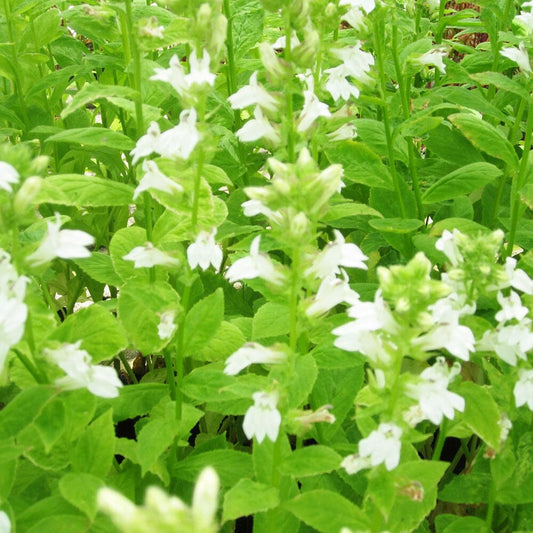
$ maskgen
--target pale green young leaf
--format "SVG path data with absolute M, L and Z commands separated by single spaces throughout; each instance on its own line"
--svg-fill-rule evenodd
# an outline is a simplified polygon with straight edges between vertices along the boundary
M 222 518 L 224 522 L 260 512 L 263 512 L 275 507 L 279 504 L 279 499 L 278 490 L 274 487 L 246 479 L 242 479 L 227 492 L 224 497 Z
M 91 252 L 91 256 L 87 258 L 82 258 L 73 260 L 75 264 L 81 268 L 87 275 L 96 281 L 111 286 L 118 286 L 122 285 L 122 279 L 117 274 L 114 269 L 111 257 L 107 254 L 99 252 Z
M 66 427 L 66 417 L 63 398 L 57 397 L 45 405 L 35 420 L 33 424 L 44 445 L 45 452 L 49 452 L 57 441 L 63 434 Z
M 60 493 L 67 501 L 80 510 L 93 521 L 98 511 L 97 502 L 97 494 L 99 489 L 105 486 L 103 481 L 98 477 L 85 473 L 67 473 L 60 479 L 58 484 Z
M 252 334 L 252 339 L 255 340 L 283 335 L 289 333 L 289 310 L 287 304 L 275 302 L 268 302 L 258 309 L 253 319 Z
M 124 151 L 131 151 L 135 146 L 135 142 L 121 132 L 101 127 L 83 127 L 79 128 L 68 129 L 48 137 L 47 142 L 67 143 L 92 148 L 109 148 Z
M 284 474 L 290 475 L 298 479 L 304 477 L 317 475 L 330 472 L 339 468 L 342 460 L 342 457 L 329 447 L 322 445 L 314 445 L 295 450 L 280 464 L 280 471 Z

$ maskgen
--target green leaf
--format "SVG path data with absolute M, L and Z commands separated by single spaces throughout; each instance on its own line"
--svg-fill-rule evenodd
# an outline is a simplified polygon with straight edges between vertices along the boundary
M 394 189 L 392 177 L 388 169 L 382 162 L 379 156 L 364 144 L 352 141 L 347 141 L 337 144 L 325 150 L 326 155 L 331 163 L 339 163 L 343 165 L 344 171 L 343 179 L 347 182 L 364 184 L 370 187 L 382 188 L 390 190 Z
M 78 533 L 86 530 L 88 525 L 86 517 L 74 514 L 58 514 L 43 519 L 31 525 L 30 529 L 24 530 L 28 533 Z
M 67 473 L 60 479 L 58 484 L 60 493 L 66 500 L 84 513 L 93 521 L 98 511 L 97 500 L 97 496 L 98 490 L 104 486 L 104 482 L 99 478 L 89 474 L 83 473 Z
M 470 76 L 473 80 L 482 85 L 493 85 L 498 88 L 512 93 L 526 100 L 529 98 L 529 94 L 525 87 L 516 80 L 505 75 L 499 72 L 488 71 L 470 74 Z
M 101 127 L 87 127 L 81 128 L 68 129 L 48 137 L 46 141 L 51 142 L 75 144 L 88 147 L 97 148 L 109 148 L 124 151 L 131 151 L 135 146 L 135 142 L 124 134 L 120 132 Z
M 230 322 L 222 321 L 213 337 L 200 349 L 195 352 L 194 357 L 196 360 L 207 361 L 219 361 L 224 360 L 240 348 L 246 342 L 246 338 L 238 327 Z
M 474 516 L 466 516 L 462 517 L 455 517 L 455 519 L 442 530 L 442 533 L 490 533 L 492 530 L 487 525 L 486 521 Z
M 172 337 L 163 339 L 159 336 L 158 327 L 161 321 L 161 314 L 167 311 L 174 311 L 177 317 L 179 306 L 179 296 L 173 288 L 168 283 L 161 281 L 152 282 L 141 280 L 130 280 L 120 290 L 118 301 L 118 312 L 120 321 L 124 327 L 131 344 L 145 355 L 160 352 L 171 341 Z
M 112 238 L 109 246 L 109 250 L 113 265 L 115 271 L 122 280 L 125 281 L 133 277 L 142 277 L 148 280 L 149 276 L 146 268 L 135 269 L 133 261 L 123 259 L 123 257 L 133 250 L 136 247 L 145 245 L 147 239 L 145 230 L 137 226 L 130 226 L 116 231 Z
M 240 517 L 266 511 L 279 505 L 279 499 L 278 490 L 274 487 L 252 481 L 248 479 L 241 479 L 237 484 L 227 491 L 224 497 L 222 521 L 234 520 Z
M 73 260 L 75 264 L 81 268 L 86 274 L 97 282 L 111 286 L 118 286 L 122 285 L 122 281 L 115 271 L 113 265 L 111 257 L 104 253 L 96 252 L 92 252 L 90 257 L 77 259 Z
M 64 119 L 80 108 L 84 108 L 89 103 L 101 99 L 107 99 L 110 97 L 120 97 L 135 100 L 137 97 L 137 91 L 130 87 L 117 85 L 105 85 L 98 83 L 86 83 L 72 98 L 62 111 L 61 114 L 61 118 Z
M 112 465 L 115 451 L 115 434 L 112 416 L 112 410 L 109 409 L 90 424 L 79 438 L 76 444 L 71 451 L 71 460 L 73 472 L 78 472 L 90 474 L 103 479 L 106 478 Z
M 489 183 L 498 177 L 502 175 L 502 171 L 490 163 L 480 162 L 470 164 L 453 171 L 440 179 L 435 183 L 423 194 L 422 201 L 427 204 L 451 199 L 460 196 L 469 194 Z
M 434 223 L 430 231 L 430 236 L 440 236 L 444 230 L 454 231 L 452 229 L 457 229 L 463 233 L 474 233 L 482 231 L 488 231 L 488 228 L 478 223 L 468 219 L 452 217 L 454 218 L 448 218 Z
M 439 494 L 439 499 L 446 502 L 469 504 L 483 504 L 488 502 L 491 479 L 490 473 L 472 472 L 465 475 L 454 476 L 450 482 L 445 485 Z
M 306 403 L 316 381 L 318 373 L 317 365 L 314 359 L 311 355 L 304 355 L 296 358 L 294 370 L 294 374 L 291 379 L 290 386 L 288 393 L 288 405 L 292 408 L 297 408 Z M 279 381 L 282 381 L 283 375 L 286 371 L 282 365 L 272 370 L 272 377 L 275 377 L 278 371 L 282 374 Z
M 329 447 L 320 445 L 315 445 L 302 448 L 294 451 L 281 463 L 280 470 L 283 474 L 291 475 L 296 478 L 311 476 L 330 472 L 339 468 L 342 457 Z
M 263 34 L 263 29 L 264 11 L 260 1 L 256 0 L 235 0 L 231 3 L 232 11 L 232 16 L 231 20 L 234 43 L 234 50 L 235 58 L 239 59 L 245 56 L 255 45 L 261 38 Z
M 119 396 L 115 398 L 107 400 L 108 404 L 113 408 L 113 418 L 114 422 L 145 415 L 149 413 L 155 405 L 157 405 L 168 393 L 168 388 L 166 385 L 157 383 L 142 383 L 122 388 Z
M 518 158 L 511 143 L 493 126 L 487 122 L 471 114 L 463 113 L 450 115 L 449 118 L 452 124 L 458 128 L 473 145 L 489 155 L 503 161 L 508 165 L 511 172 L 517 171 L 518 165 Z
M 15 436 L 33 421 L 40 413 L 50 400 L 58 393 L 50 387 L 40 386 L 36 386 L 22 391 L 0 411 L 0 439 L 6 439 Z
M 64 399 L 56 397 L 45 405 L 34 422 L 34 426 L 38 433 L 44 445 L 45 452 L 49 452 L 53 446 L 63 434 L 66 422 L 65 415 L 65 410 L 63 405 Z
M 416 219 L 388 218 L 384 218 L 380 219 L 373 219 L 369 221 L 369 225 L 375 229 L 383 233 L 404 234 L 411 233 L 423 225 L 423 221 Z
M 327 490 L 314 490 L 305 493 L 283 504 L 283 507 L 292 513 L 303 522 L 322 533 L 338 532 L 343 528 L 349 528 L 354 531 L 364 531 L 372 529 L 368 519 L 361 509 L 344 497 L 335 492 Z
M 486 444 L 495 449 L 499 448 L 501 429 L 499 425 L 500 416 L 498 406 L 487 388 L 476 384 L 472 382 L 462 382 L 458 392 L 465 400 L 465 412 L 460 416 L 470 429 L 483 440 Z
M 327 214 L 322 218 L 322 222 L 326 222 L 333 226 L 333 222 L 339 221 L 345 218 L 350 218 L 360 216 L 365 216 L 382 217 L 381 213 L 366 204 L 354 202 L 345 203 L 335 204 L 329 207 Z
M 74 314 L 67 317 L 65 321 L 51 333 L 47 340 L 52 341 L 58 341 L 62 343 L 75 343 L 82 339 L 81 348 L 90 353 L 93 363 L 98 363 L 104 360 L 109 359 L 128 346 L 128 341 L 121 325 L 114 315 L 98 304 L 94 304 L 86 308 L 82 308 Z
M 174 464 L 173 474 L 178 478 L 193 482 L 204 468 L 211 465 L 216 471 L 220 479 L 221 485 L 225 487 L 230 487 L 236 485 L 242 478 L 250 478 L 253 474 L 252 456 L 244 452 L 233 450 L 215 450 L 202 453 L 193 453 L 182 460 Z
M 130 186 L 110 180 L 96 177 L 74 174 L 61 174 L 47 177 L 43 182 L 35 203 L 48 203 L 80 207 L 123 206 L 132 202 L 133 190 Z
M 274 302 L 268 302 L 258 309 L 253 319 L 252 334 L 252 339 L 255 340 L 283 335 L 289 333 L 289 310 L 286 304 Z
M 211 340 L 222 322 L 224 314 L 224 295 L 222 289 L 218 288 L 215 292 L 204 298 L 195 304 L 189 311 L 186 316 L 184 326 L 184 349 L 185 355 L 192 355 L 206 345 L 209 340 Z

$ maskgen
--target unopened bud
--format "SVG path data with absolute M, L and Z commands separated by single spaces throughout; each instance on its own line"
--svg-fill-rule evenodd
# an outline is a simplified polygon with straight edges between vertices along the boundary
M 25 180 L 20 188 L 15 195 L 13 205 L 15 213 L 22 214 L 33 204 L 42 186 L 43 181 L 41 177 L 37 176 L 31 176 Z
M 301 43 L 294 48 L 292 55 L 294 60 L 297 65 L 303 68 L 310 68 L 315 64 L 317 55 L 320 47 L 320 38 L 317 31 L 314 30 L 309 32 Z
M 272 83 L 277 84 L 282 84 L 286 81 L 290 74 L 290 66 L 286 61 L 279 57 L 269 44 L 265 42 L 259 44 L 258 48 L 261 60 Z

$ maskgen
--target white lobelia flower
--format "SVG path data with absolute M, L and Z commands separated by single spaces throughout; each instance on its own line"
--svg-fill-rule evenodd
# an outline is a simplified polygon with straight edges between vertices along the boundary
M 158 190 L 170 194 L 174 192 L 182 192 L 183 188 L 182 186 L 166 176 L 160 171 L 157 165 L 154 161 L 146 160 L 143 163 L 142 168 L 145 173 L 134 192 L 133 199 L 134 200 L 143 192 L 152 189 Z
M 242 142 L 254 142 L 262 138 L 266 139 L 274 144 L 278 144 L 281 140 L 279 134 L 269 121 L 263 115 L 259 106 L 256 106 L 254 113 L 254 118 L 247 121 L 236 133 L 237 138 Z
M 504 297 L 502 293 L 498 291 L 497 299 L 502 309 L 496 313 L 495 318 L 500 324 L 514 319 L 520 321 L 527 316 L 529 311 L 528 308 L 523 306 L 519 295 L 511 289 L 509 297 Z
M 531 321 L 528 319 L 523 319 L 520 324 L 497 327 L 496 329 L 486 331 L 483 336 L 477 344 L 478 350 L 485 351 L 493 351 L 504 361 L 510 365 L 515 366 L 518 359 L 527 360 L 527 354 L 533 347 L 533 334 L 531 330 Z
M 348 474 L 354 474 L 363 469 L 377 466 L 378 465 L 384 463 L 387 470 L 391 471 L 398 466 L 400 459 L 402 429 L 392 423 L 381 423 L 377 430 L 372 431 L 369 436 L 359 442 L 359 453 L 347 457 L 342 461 L 341 466 L 346 470 Z
M 252 217 L 257 215 L 262 214 L 268 218 L 271 222 L 280 223 L 283 221 L 283 215 L 278 211 L 273 211 L 266 206 L 259 200 L 255 199 L 251 199 L 242 203 L 241 206 L 243 208 L 243 212 L 245 216 Z
M 207 270 L 210 264 L 218 271 L 222 262 L 223 254 L 221 247 L 215 241 L 215 236 L 217 229 L 213 228 L 210 232 L 202 231 L 198 235 L 194 243 L 191 243 L 187 249 L 187 258 L 191 269 L 197 268 L 195 266 L 200 266 L 202 270 Z
M 278 395 L 277 391 L 269 392 L 260 391 L 253 394 L 254 405 L 249 408 L 245 414 L 243 424 L 243 430 L 248 439 L 256 438 L 259 444 L 267 437 L 274 443 L 277 439 L 281 422 L 281 414 L 277 409 Z
M 435 245 L 436 249 L 444 253 L 453 266 L 457 266 L 464 261 L 461 253 L 457 245 L 456 237 L 457 229 L 453 233 L 448 230 L 444 230 L 441 236 L 437 241 Z
M 216 78 L 215 74 L 210 72 L 209 68 L 211 59 L 210 55 L 205 48 L 202 52 L 202 57 L 198 60 L 195 49 L 193 49 L 189 58 L 190 71 L 188 75 L 186 75 L 186 81 L 189 89 L 191 89 L 195 86 L 205 84 L 213 86 Z
M 177 55 L 173 55 L 170 60 L 168 69 L 160 68 L 155 68 L 155 74 L 149 79 L 170 83 L 177 93 L 181 95 L 187 89 L 186 74 Z
M 340 273 L 339 266 L 368 269 L 364 262 L 369 258 L 363 253 L 358 246 L 352 243 L 346 243 L 344 237 L 340 231 L 334 229 L 335 240 L 327 245 L 315 258 L 311 266 L 305 271 L 305 275 L 317 277 L 322 279 L 328 276 Z
M 159 138 L 155 151 L 163 157 L 172 158 L 176 157 L 182 159 L 187 160 L 190 156 L 193 150 L 200 139 L 200 134 L 196 127 L 196 123 L 197 115 L 196 110 L 194 108 L 183 110 L 180 114 L 180 121 L 178 125 L 162 133 Z
M 351 76 L 357 81 L 361 83 L 369 83 L 371 80 L 367 73 L 374 64 L 375 62 L 374 58 L 371 53 L 363 51 L 361 48 L 361 44 L 358 40 L 354 46 L 337 49 L 332 50 L 333 55 L 342 60 L 347 74 Z
M 533 32 L 533 13 L 525 11 L 521 11 L 520 15 L 515 16 L 514 21 L 516 21 L 525 28 L 528 33 Z M 526 3 L 521 6 L 525 7 L 529 4 Z
M 11 533 L 11 522 L 8 515 L 4 511 L 0 511 L 0 533 Z
M 469 360 L 469 352 L 475 352 L 475 338 L 470 328 L 459 324 L 460 310 L 454 309 L 452 300 L 445 298 L 438 301 L 430 307 L 435 325 L 429 332 L 413 340 L 414 345 L 426 351 L 434 350 L 444 348 L 453 355 L 465 361 Z
M 449 383 L 454 377 L 460 373 L 460 366 L 457 362 L 450 368 L 443 357 L 438 357 L 436 363 L 432 366 L 425 369 L 420 375 L 421 381 L 416 384 L 409 384 L 407 387 L 407 395 L 410 397 L 419 401 L 419 407 L 422 415 L 421 420 L 426 419 L 437 425 L 441 423 L 444 416 L 452 421 L 454 417 L 454 409 L 463 412 L 465 407 L 465 403 L 464 398 L 457 394 L 447 390 Z
M 350 8 L 340 19 L 349 23 L 354 28 L 359 28 L 364 20 L 364 13 L 368 14 L 374 9 L 375 5 L 374 0 L 340 0 L 339 6 L 349 6 Z
M 4 161 L 0 161 L 0 188 L 8 192 L 12 192 L 12 188 L 11 185 L 19 182 L 20 176 L 16 169 L 10 164 Z
M 446 67 L 442 59 L 447 55 L 445 51 L 439 48 L 435 48 L 425 53 L 411 58 L 411 62 L 416 65 L 422 66 L 434 66 L 444 75 L 446 71 Z
M 252 364 L 279 364 L 283 363 L 287 360 L 287 356 L 284 352 L 270 348 L 265 347 L 255 342 L 247 342 L 227 359 L 225 363 L 224 373 L 228 375 L 235 375 Z
M 91 253 L 86 247 L 93 245 L 95 241 L 91 235 L 83 231 L 77 230 L 60 230 L 61 224 L 60 215 L 56 212 L 55 221 L 47 221 L 47 231 L 38 249 L 27 258 L 29 262 L 36 266 L 45 264 L 57 257 L 64 259 L 70 259 L 90 257 Z
M 195 485 L 193 495 L 191 509 L 194 526 L 194 531 L 203 532 L 218 531 L 216 516 L 218 505 L 218 497 L 220 486 L 220 481 L 216 472 L 212 467 L 208 466 L 203 469 L 198 478 Z
M 346 123 L 337 129 L 331 132 L 326 135 L 330 141 L 352 140 L 357 137 L 357 131 L 355 126 L 351 123 Z
M 266 111 L 275 112 L 278 107 L 278 103 L 274 97 L 262 86 L 258 83 L 257 78 L 258 72 L 256 71 L 250 76 L 249 85 L 242 87 L 235 93 L 228 97 L 228 101 L 233 109 L 241 109 L 253 105 L 257 105 Z
M 299 123 L 297 129 L 298 132 L 302 133 L 308 130 L 319 116 L 327 118 L 331 117 L 328 105 L 320 101 L 314 92 L 314 83 L 313 76 L 309 70 L 307 74 L 297 76 L 306 83 L 307 89 L 303 91 L 304 97 L 304 104 L 299 119 Z
M 159 314 L 160 318 L 160 322 L 158 325 L 158 335 L 162 340 L 169 339 L 172 337 L 177 328 L 175 323 L 176 313 L 174 310 L 168 310 Z
M 92 365 L 90 355 L 84 350 L 80 350 L 81 341 L 78 341 L 74 344 L 64 344 L 60 347 L 54 350 L 48 349 L 44 350 L 45 355 L 61 368 L 68 375 L 55 381 L 56 385 L 67 390 L 73 390 L 81 388 L 86 388 L 93 394 L 105 398 L 113 398 L 119 395 L 118 389 L 122 387 L 122 383 L 113 368 L 99 365 Z
M 524 270 L 520 269 L 516 269 L 517 261 L 514 257 L 509 257 L 506 259 L 505 270 L 509 280 L 507 286 L 511 286 L 516 289 L 521 291 L 529 295 L 533 294 L 533 281 L 527 274 Z
M 158 122 L 152 121 L 148 128 L 147 133 L 139 138 L 134 149 L 129 154 L 133 156 L 132 163 L 134 166 L 138 160 L 151 154 L 158 151 L 158 147 L 161 133 Z
M 349 287 L 348 278 L 345 272 L 341 269 L 343 276 L 342 280 L 333 276 L 328 276 L 323 279 L 311 305 L 306 310 L 306 314 L 310 316 L 323 314 L 339 304 L 344 302 L 352 305 L 359 301 L 359 297 L 358 293 Z
M 259 277 L 271 283 L 279 285 L 283 283 L 284 277 L 276 268 L 274 264 L 267 254 L 259 252 L 260 240 L 260 236 L 256 236 L 253 240 L 250 247 L 250 255 L 239 259 L 227 269 L 225 276 L 230 283 L 244 279 L 251 279 Z
M 533 411 L 533 370 L 519 369 L 519 379 L 515 386 L 513 391 L 517 408 L 523 406 L 521 405 L 528 404 L 529 409 Z
M 7 355 L 12 347 L 20 341 L 24 333 L 28 310 L 26 304 L 23 302 L 24 294 L 16 298 L 9 298 L 6 294 L 0 293 L 0 374 L 2 373 Z
M 528 74 L 532 74 L 533 72 L 530 62 L 528 52 L 522 41 L 519 45 L 518 49 L 513 47 L 503 48 L 500 50 L 500 54 L 505 57 L 516 63 L 522 71 Z
M 350 74 L 343 63 L 341 65 L 325 70 L 325 72 L 328 76 L 326 83 L 326 90 L 331 94 L 332 98 L 336 101 L 340 98 L 346 101 L 352 96 L 357 99 L 360 94 L 358 87 L 349 82 L 347 78 Z
M 166 266 L 175 266 L 179 265 L 179 259 L 174 258 L 154 247 L 152 243 L 148 242 L 143 246 L 136 247 L 123 257 L 124 260 L 130 261 L 134 261 L 134 268 L 141 268 L 145 267 L 150 268 L 157 265 Z

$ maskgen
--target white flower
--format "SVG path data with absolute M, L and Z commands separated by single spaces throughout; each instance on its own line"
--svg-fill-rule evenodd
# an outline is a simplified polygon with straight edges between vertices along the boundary
M 533 334 L 531 331 L 531 321 L 524 318 L 520 324 L 498 327 L 494 330 L 490 330 L 486 331 L 481 339 L 477 344 L 478 350 L 487 351 L 493 351 L 504 361 L 510 365 L 515 366 L 518 359 L 527 360 L 527 354 L 533 347 Z
M 134 200 L 143 192 L 152 189 L 158 190 L 170 194 L 174 192 L 182 192 L 183 188 L 182 186 L 166 176 L 160 171 L 157 165 L 154 161 L 146 160 L 143 163 L 142 168 L 145 173 L 134 192 L 133 199 Z
M 180 114 L 180 120 L 179 124 L 161 134 L 157 143 L 156 152 L 163 157 L 172 158 L 176 157 L 182 159 L 187 160 L 190 156 L 193 150 L 200 139 L 200 134 L 196 127 L 196 123 L 197 115 L 196 110 L 194 108 L 183 110 Z
M 522 41 L 519 45 L 518 49 L 513 47 L 503 48 L 499 51 L 501 55 L 508 58 L 513 61 L 518 65 L 521 70 L 529 74 L 533 73 L 530 62 L 528 52 Z M 533 15 L 528 14 L 528 15 L 533 22 Z
M 498 291 L 497 299 L 502 309 L 496 313 L 495 317 L 498 322 L 501 323 L 514 319 L 521 321 L 528 313 L 528 308 L 523 306 L 519 295 L 511 289 L 509 297 L 504 297 L 502 293 Z
M 455 229 L 453 233 L 447 230 L 444 230 L 441 236 L 437 241 L 435 245 L 436 249 L 444 253 L 449 260 L 453 266 L 457 266 L 464 260 L 460 251 L 457 244 L 456 237 L 458 233 Z
M 431 367 L 425 369 L 421 374 L 421 381 L 416 384 L 409 384 L 407 388 L 407 395 L 412 398 L 418 400 L 422 416 L 422 420 L 427 419 L 438 426 L 442 421 L 444 416 L 452 421 L 454 417 L 454 409 L 463 412 L 465 407 L 465 403 L 464 398 L 457 394 L 447 390 L 449 383 L 460 371 L 460 365 L 456 362 L 450 369 L 443 357 L 438 357 L 436 363 Z
M 281 422 L 281 413 L 277 410 L 278 394 L 275 390 L 274 392 L 257 392 L 253 394 L 254 404 L 246 412 L 243 423 L 243 430 L 248 439 L 252 439 L 255 435 L 258 443 L 262 442 L 266 436 L 274 443 L 277 439 Z
M 133 156 L 132 163 L 134 166 L 140 158 L 145 157 L 157 151 L 161 133 L 159 125 L 157 122 L 152 121 L 149 126 L 146 134 L 141 137 L 137 142 L 135 148 L 129 154 Z
M 23 293 L 20 298 L 7 298 L 5 294 L 0 294 L 0 374 L 2 373 L 7 355 L 11 347 L 18 343 L 21 339 L 24 333 L 28 310 L 26 305 L 23 301 L 24 295 Z
M 336 102 L 340 98 L 346 101 L 352 96 L 357 99 L 361 93 L 358 88 L 347 80 L 347 78 L 350 74 L 342 63 L 341 65 L 326 70 L 325 73 L 328 74 L 328 78 L 326 82 L 326 88 Z
M 531 33 L 533 30 L 533 13 L 525 11 L 521 11 L 520 15 L 515 16 L 514 21 L 516 21 L 525 28 L 528 33 Z M 525 3 L 522 7 L 528 6 L 528 3 Z
M 304 97 L 304 105 L 300 115 L 297 131 L 301 133 L 308 130 L 317 118 L 321 117 L 325 117 L 327 118 L 331 116 L 328 105 L 319 101 L 318 97 L 314 94 L 314 82 L 312 74 L 310 72 L 304 75 L 299 75 L 299 78 L 306 83 L 308 89 L 303 91 Z
M 134 268 L 141 268 L 146 267 L 150 268 L 157 265 L 168 266 L 174 266 L 179 265 L 179 260 L 170 256 L 154 247 L 152 243 L 148 242 L 143 246 L 136 247 L 123 257 L 123 260 L 134 261 Z
M 279 134 L 271 124 L 263 115 L 259 106 L 257 106 L 254 111 L 254 118 L 247 121 L 236 133 L 237 138 L 242 142 L 254 142 L 262 138 L 268 140 L 274 144 L 278 144 L 281 140 Z
M 274 284 L 282 284 L 284 280 L 283 275 L 278 271 L 270 258 L 266 254 L 259 252 L 260 240 L 260 236 L 256 236 L 253 240 L 250 247 L 250 255 L 240 259 L 230 266 L 225 275 L 230 283 L 244 279 L 252 279 L 258 277 L 262 278 Z
M 210 232 L 202 231 L 199 233 L 194 243 L 191 243 L 187 249 L 187 256 L 190 267 L 192 269 L 199 265 L 202 270 L 207 270 L 210 264 L 218 271 L 222 262 L 223 254 L 221 247 L 215 241 L 216 228 L 213 228 Z
M 327 134 L 328 140 L 332 141 L 351 140 L 357 137 L 357 131 L 355 126 L 351 123 L 344 124 L 336 130 Z
M 174 310 L 167 310 L 167 311 L 160 313 L 160 322 L 158 325 L 158 335 L 162 340 L 169 339 L 172 337 L 177 327 L 175 323 L 176 313 Z
M 435 48 L 423 54 L 411 58 L 411 62 L 417 65 L 422 66 L 434 66 L 444 75 L 446 71 L 446 67 L 442 59 L 446 56 L 446 51 L 441 49 Z
M 524 270 L 520 269 L 516 269 L 517 260 L 512 257 L 507 257 L 505 266 L 505 270 L 507 275 L 509 279 L 509 285 L 506 284 L 505 286 L 510 286 L 525 293 L 530 295 L 533 294 L 533 281 L 527 274 Z M 498 288 L 504 288 L 503 286 Z
M 243 87 L 232 95 L 228 97 L 228 101 L 233 109 L 241 109 L 253 105 L 257 105 L 266 111 L 274 112 L 278 109 L 278 104 L 275 98 L 262 86 L 257 81 L 258 72 L 256 71 L 250 76 L 249 85 Z
M 346 243 L 344 237 L 340 231 L 334 229 L 335 241 L 331 242 L 317 255 L 312 264 L 305 272 L 306 275 L 322 278 L 340 273 L 339 266 L 368 269 L 364 262 L 368 257 L 363 253 L 358 246 L 352 243 Z
M 11 523 L 9 517 L 4 511 L 0 511 L 0 533 L 10 533 L 11 531 Z
M 280 364 L 285 362 L 287 358 L 286 354 L 281 351 L 266 347 L 254 342 L 247 342 L 226 360 L 225 365 L 224 373 L 228 375 L 235 375 L 252 364 Z
M 152 75 L 150 79 L 170 83 L 175 90 L 181 95 L 187 89 L 186 74 L 177 55 L 173 55 L 170 60 L 168 69 L 158 68 L 155 69 L 156 74 Z
M 345 458 L 341 464 L 348 474 L 355 474 L 360 470 L 365 468 L 374 467 L 380 464 L 384 463 L 387 470 L 391 471 L 398 466 L 400 459 L 402 429 L 392 423 L 381 423 L 377 430 L 372 431 L 369 436 L 359 442 L 359 453 Z
M 350 6 L 350 8 L 340 19 L 349 23 L 354 28 L 359 28 L 364 20 L 364 13 L 370 13 L 374 9 L 375 5 L 374 0 L 340 0 L 339 6 Z
M 359 40 L 354 46 L 337 49 L 332 50 L 332 53 L 337 57 L 343 61 L 343 65 L 347 74 L 351 76 L 360 83 L 369 83 L 371 80 L 367 73 L 374 64 L 375 62 L 374 58 L 371 53 L 363 51 L 361 47 Z
M 359 299 L 358 293 L 349 287 L 347 274 L 343 271 L 343 279 L 336 278 L 335 276 L 328 276 L 323 279 L 316 295 L 311 304 L 306 310 L 306 314 L 310 316 L 322 314 L 328 311 L 337 305 L 343 302 L 351 304 L 355 304 Z
M 519 369 L 519 381 L 516 383 L 513 391 L 517 407 L 521 407 L 523 405 L 527 403 L 529 409 L 533 411 L 533 370 Z
M 81 341 L 78 341 L 74 344 L 63 344 L 60 348 L 52 350 L 48 349 L 44 350 L 45 355 L 61 368 L 67 375 L 56 380 L 56 385 L 67 390 L 72 390 L 82 388 L 86 388 L 93 394 L 105 398 L 113 398 L 119 396 L 118 388 L 122 387 L 122 383 L 113 368 L 99 365 L 92 365 L 90 355 L 84 350 L 80 350 Z
M 460 311 L 453 308 L 453 304 L 451 300 L 445 298 L 440 300 L 430 307 L 435 323 L 435 327 L 427 333 L 413 340 L 413 345 L 417 346 L 426 351 L 430 351 L 443 348 L 447 350 L 453 355 L 465 361 L 469 360 L 469 352 L 475 352 L 475 338 L 470 328 L 459 324 Z
M 8 163 L 0 160 L 0 188 L 8 192 L 12 192 L 12 189 L 11 185 L 19 182 L 20 176 L 16 169 Z
M 189 57 L 190 72 L 186 77 L 187 86 L 191 89 L 195 85 L 200 85 L 205 84 L 213 86 L 216 78 L 215 74 L 210 72 L 209 67 L 211 58 L 207 50 L 203 50 L 201 59 L 197 59 L 196 51 L 193 49 Z
M 245 216 L 252 217 L 257 215 L 262 214 L 268 218 L 271 222 L 281 223 L 283 219 L 282 214 L 278 211 L 273 211 L 266 206 L 259 200 L 255 199 L 251 199 L 242 203 L 241 206 L 243 208 L 243 212 Z
M 194 531 L 203 532 L 214 531 L 219 529 L 216 525 L 216 513 L 218 505 L 218 495 L 220 487 L 220 482 L 217 473 L 212 467 L 208 466 L 203 469 L 195 484 L 191 508 L 194 525 Z
M 26 259 L 36 266 L 41 265 L 46 263 L 57 257 L 64 259 L 69 259 L 90 257 L 91 253 L 86 247 L 93 245 L 95 241 L 91 235 L 83 231 L 77 230 L 60 230 L 61 222 L 60 216 L 57 212 L 55 221 L 47 221 L 47 232 L 37 250 Z

